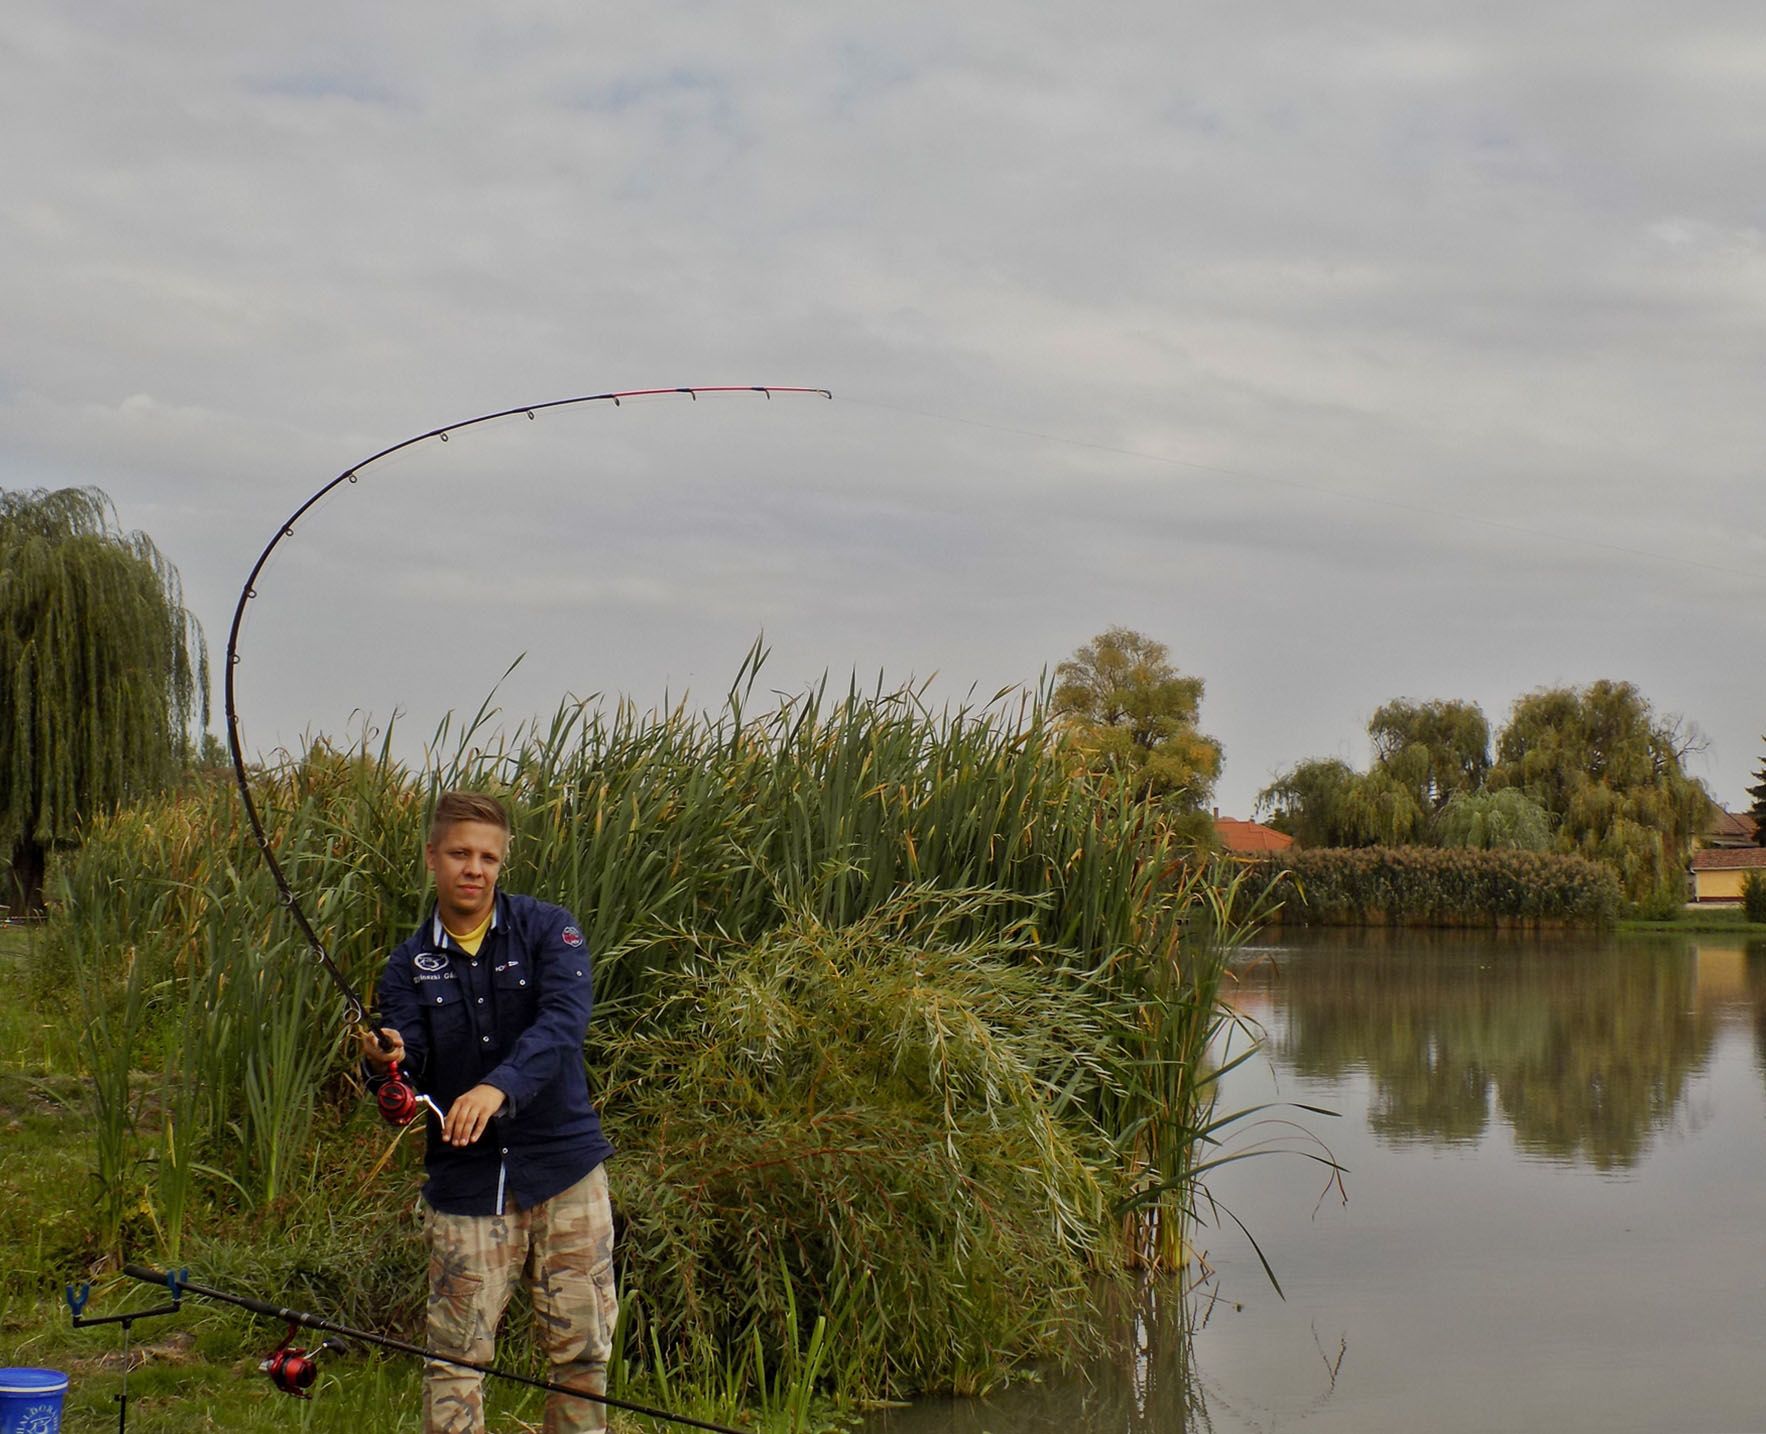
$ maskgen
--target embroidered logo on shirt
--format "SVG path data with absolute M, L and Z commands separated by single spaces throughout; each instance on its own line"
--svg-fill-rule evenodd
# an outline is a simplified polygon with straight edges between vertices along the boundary
M 567 946 L 578 947 L 583 946 L 584 938 L 581 932 L 574 926 L 566 926 L 562 933 L 562 939 Z
M 444 953 L 424 953 L 416 956 L 413 963 L 419 971 L 432 973 L 444 970 L 450 965 L 450 957 Z

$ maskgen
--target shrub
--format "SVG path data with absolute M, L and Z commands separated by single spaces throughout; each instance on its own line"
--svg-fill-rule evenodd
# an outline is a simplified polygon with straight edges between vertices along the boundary
M 874 1394 L 927 1381 L 973 1390 L 995 1374 L 1000 1347 L 1048 1356 L 1085 1344 L 1093 1310 L 1088 1281 L 1114 1237 L 1110 1192 L 1097 1176 L 1103 1136 L 1087 1120 L 1051 1120 L 1044 1085 L 1078 1076 L 1084 1056 L 1119 1038 L 1127 1012 L 1076 994 L 1017 934 L 960 942 L 955 932 L 986 895 L 913 890 L 846 927 L 792 920 L 748 949 L 715 950 L 670 975 L 649 1018 L 610 1048 L 608 1134 L 623 1151 L 617 1180 L 629 1218 L 621 1287 L 636 1298 L 630 1346 L 661 1349 L 683 1369 L 715 1367 L 726 1351 L 786 1327 L 792 1307 L 829 1312 L 840 1357 L 855 1367 L 854 1393 Z
M 1648 895 L 1634 904 L 1630 914 L 1638 919 L 1656 922 L 1670 922 L 1677 918 L 1686 904 L 1685 892 L 1670 883 L 1657 888 Z
M 1617 879 L 1607 866 L 1583 858 L 1537 852 L 1459 848 L 1375 847 L 1371 848 L 1293 850 L 1255 864 L 1247 874 L 1243 895 L 1281 906 L 1281 920 L 1324 925 L 1405 925 L 1462 927 L 1554 924 L 1609 925 L 1616 919 L 1621 901 Z
M 1749 922 L 1766 924 L 1766 875 L 1756 871 L 1747 874 L 1742 883 L 1742 897 L 1744 913 Z

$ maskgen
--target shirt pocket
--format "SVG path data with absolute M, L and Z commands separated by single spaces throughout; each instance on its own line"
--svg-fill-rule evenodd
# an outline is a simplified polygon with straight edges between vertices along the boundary
M 445 1047 L 463 1034 L 467 1023 L 467 1012 L 464 993 L 459 981 L 426 982 L 419 989 L 419 1003 L 424 1012 L 437 1047 Z
M 531 1023 L 537 1008 L 538 990 L 534 971 L 525 959 L 506 962 L 492 972 L 492 979 L 497 1003 L 499 1024 L 506 1038 L 512 1038 Z

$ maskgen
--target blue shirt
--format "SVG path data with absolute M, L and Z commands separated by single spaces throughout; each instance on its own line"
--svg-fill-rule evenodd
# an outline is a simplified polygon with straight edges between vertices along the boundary
M 612 1153 L 588 1096 L 583 1046 L 592 1004 L 592 972 L 584 937 L 568 911 L 530 897 L 497 893 L 490 926 L 475 956 L 454 943 L 436 912 L 389 957 L 378 987 L 383 1023 L 399 1031 L 406 1046 L 405 1070 L 418 1090 L 428 1093 L 445 1112 L 462 1093 L 486 1083 L 504 1092 L 507 1103 L 476 1142 L 462 1148 L 442 1143 L 439 1120 L 428 1112 L 425 1199 L 441 1213 L 477 1215 L 502 1214 L 509 1199 L 529 1208 L 576 1183 Z

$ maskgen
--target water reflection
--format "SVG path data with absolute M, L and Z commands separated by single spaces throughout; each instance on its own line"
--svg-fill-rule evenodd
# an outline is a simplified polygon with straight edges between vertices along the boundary
M 1053 1372 L 1046 1382 L 1028 1379 L 981 1399 L 935 1398 L 919 1401 L 911 1408 L 881 1412 L 864 1423 L 866 1434 L 1017 1434 L 1072 1434 L 1076 1431 L 1107 1431 L 1111 1434 L 1212 1434 L 1213 1427 L 1193 1363 L 1192 1325 L 1207 1314 L 1207 1301 L 1185 1296 L 1172 1285 L 1147 1287 L 1112 1317 L 1108 1352 L 1076 1372 Z
M 1529 938 L 1430 932 L 1356 932 L 1310 934 L 1301 950 L 1271 952 L 1241 973 L 1249 1008 L 1268 1012 L 1274 1062 L 1308 1078 L 1336 1081 L 1357 1070 L 1371 1077 L 1370 1129 L 1384 1142 L 1456 1146 L 1482 1141 L 1497 1114 L 1529 1155 L 1616 1171 L 1636 1165 L 1652 1134 L 1670 1121 L 1683 1100 L 1688 1080 L 1710 1058 L 1717 1005 L 1766 990 L 1766 951 L 1730 974 L 1718 944 L 1609 938 L 1558 941 L 1545 953 Z
M 1301 1076 L 1337 1081 L 1360 1069 L 1373 1079 L 1369 1127 L 1387 1143 L 1471 1144 L 1484 1138 L 1498 1113 L 1522 1151 L 1553 1160 L 1576 1160 L 1607 1172 L 1634 1166 L 1652 1133 L 1673 1118 L 1691 1075 L 1709 1058 L 1714 1026 L 1710 1000 L 1699 1000 L 1699 954 L 1685 943 L 1566 939 L 1541 960 L 1536 941 L 1449 932 L 1357 932 L 1318 933 L 1299 955 L 1274 954 L 1242 974 L 1253 1007 L 1270 1009 L 1273 1059 Z

